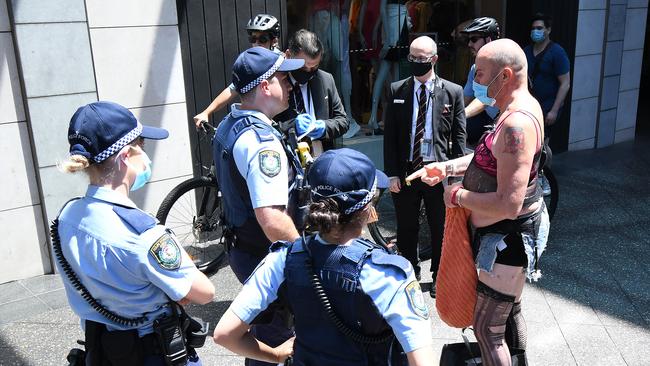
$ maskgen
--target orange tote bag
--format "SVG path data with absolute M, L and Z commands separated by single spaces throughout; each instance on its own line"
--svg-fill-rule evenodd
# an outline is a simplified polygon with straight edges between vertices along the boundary
M 470 211 L 464 208 L 446 208 L 446 214 L 441 258 L 436 285 L 436 307 L 441 320 L 451 327 L 463 328 L 472 325 L 474 310 L 476 303 L 476 289 L 478 278 L 476 267 L 474 263 L 468 228 L 468 222 Z

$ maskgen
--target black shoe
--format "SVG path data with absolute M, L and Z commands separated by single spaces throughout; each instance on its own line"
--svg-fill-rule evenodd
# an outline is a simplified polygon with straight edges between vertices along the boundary
M 430 296 L 435 299 L 436 297 L 436 284 L 434 283 L 433 282 L 429 290 L 429 292 Z
M 432 298 L 436 298 L 436 290 L 437 274 L 436 272 L 432 272 L 432 281 L 430 289 L 429 288 L 429 293 Z

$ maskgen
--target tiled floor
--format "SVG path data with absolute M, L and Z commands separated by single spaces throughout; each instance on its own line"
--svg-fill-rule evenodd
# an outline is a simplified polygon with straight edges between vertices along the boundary
M 48 311 L 63 308 L 68 306 L 61 280 L 58 275 L 45 275 L 27 279 L 11 282 L 0 285 L 0 325 L 2 325 Z
M 528 365 L 550 366 L 559 365 L 601 366 L 620 365 L 650 365 L 650 257 L 650 235 L 650 139 L 603 149 L 563 154 L 555 157 L 553 168 L 560 183 L 560 205 L 552 225 L 548 248 L 540 264 L 544 275 L 540 282 L 526 287 L 523 302 L 523 312 L 528 324 Z M 0 365 L 62 365 L 68 351 L 81 336 L 78 319 L 67 306 L 60 278 L 50 275 L 0 285 Z M 241 287 L 228 267 L 210 277 L 217 289 L 216 300 L 205 306 L 192 306 L 189 311 L 215 324 Z M 445 326 L 437 317 L 434 300 L 425 296 L 431 310 L 434 348 L 439 352 L 445 343 L 461 341 L 460 330 Z M 200 353 L 205 365 L 226 365 L 243 364 L 242 359 L 208 341 Z M 428 270 L 428 262 L 422 267 Z

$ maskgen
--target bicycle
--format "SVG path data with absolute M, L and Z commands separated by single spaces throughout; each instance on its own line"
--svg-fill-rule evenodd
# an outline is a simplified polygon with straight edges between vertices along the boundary
M 155 217 L 163 224 L 173 230 L 181 245 L 186 251 L 198 269 L 205 273 L 211 273 L 220 267 L 226 259 L 224 237 L 224 228 L 222 216 L 222 207 L 221 196 L 213 165 L 209 168 L 202 167 L 209 172 L 204 175 L 185 180 L 171 190 L 162 202 Z M 206 122 L 203 125 L 204 135 L 207 139 L 210 135 L 209 129 L 214 134 L 215 127 Z
M 395 212 L 390 192 L 382 189 L 379 193 L 373 200 L 374 207 L 377 214 L 374 222 L 368 223 L 367 227 L 371 236 L 378 244 L 387 245 L 396 244 L 396 223 Z M 431 258 L 430 234 L 424 204 L 422 203 L 420 208 L 419 221 L 420 225 L 418 245 L 418 256 L 421 261 L 427 260 Z M 543 174 L 548 180 L 551 190 L 550 194 L 544 196 L 549 216 L 549 221 L 553 219 L 558 204 L 559 196 L 559 188 L 557 180 L 550 167 L 546 166 L 542 169 Z
M 225 225 L 223 220 L 221 194 L 215 173 L 214 163 L 210 168 L 202 167 L 209 173 L 198 177 L 194 177 L 182 182 L 171 190 L 162 202 L 155 217 L 162 223 L 173 230 L 181 245 L 192 259 L 197 268 L 205 273 L 211 273 L 221 267 L 226 258 L 226 253 L 224 233 Z M 285 132 L 290 146 L 295 150 L 300 158 L 302 166 L 307 170 L 313 161 L 310 155 L 310 149 L 308 145 L 297 138 L 293 129 L 289 129 Z M 215 127 L 204 121 L 201 125 L 206 138 L 216 131 Z

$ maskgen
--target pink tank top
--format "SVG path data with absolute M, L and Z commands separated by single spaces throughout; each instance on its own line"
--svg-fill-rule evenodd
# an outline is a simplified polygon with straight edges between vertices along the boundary
M 513 113 L 519 112 L 524 114 L 536 122 L 535 124 L 537 140 L 536 151 L 534 162 L 531 168 L 530 179 L 532 179 L 536 176 L 538 167 L 539 160 L 537 157 L 541 151 L 541 143 L 539 137 L 541 127 L 536 117 L 529 112 L 524 110 L 515 110 L 502 119 L 502 120 L 493 130 L 488 132 L 483 135 L 475 149 L 474 162 L 479 169 L 492 176 L 497 176 L 497 161 L 492 152 L 493 140 L 503 126 L 503 122 Z

